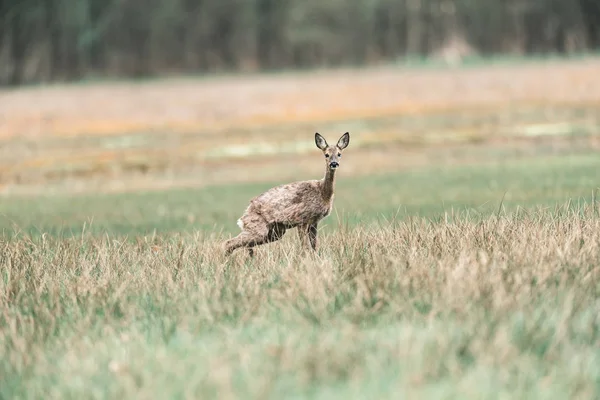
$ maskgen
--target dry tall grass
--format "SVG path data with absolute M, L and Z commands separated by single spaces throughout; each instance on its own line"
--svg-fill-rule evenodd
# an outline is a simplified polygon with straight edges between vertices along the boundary
M 303 253 L 294 239 L 259 248 L 254 260 L 247 259 L 242 251 L 229 260 L 223 256 L 218 237 L 190 236 L 151 237 L 132 241 L 82 237 L 70 240 L 15 238 L 0 243 L 1 285 L 0 398 L 47 398 L 260 398 L 298 395 L 333 398 L 398 398 L 402 393 L 419 398 L 598 398 L 600 377 L 600 219 L 591 210 L 523 212 L 476 221 L 457 217 L 435 222 L 417 219 L 324 234 L 318 256 Z

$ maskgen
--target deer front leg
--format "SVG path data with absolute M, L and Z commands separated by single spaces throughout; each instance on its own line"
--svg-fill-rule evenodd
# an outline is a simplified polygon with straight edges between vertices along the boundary
M 317 223 L 313 223 L 308 226 L 308 236 L 311 248 L 315 251 L 317 250 Z
M 309 224 L 305 224 L 298 226 L 298 233 L 301 244 L 303 248 L 308 248 L 310 243 L 308 235 L 309 228 Z
M 313 249 L 311 250 L 316 250 L 317 244 L 317 222 L 312 224 L 306 224 L 298 226 L 298 231 L 301 242 L 303 247 Z

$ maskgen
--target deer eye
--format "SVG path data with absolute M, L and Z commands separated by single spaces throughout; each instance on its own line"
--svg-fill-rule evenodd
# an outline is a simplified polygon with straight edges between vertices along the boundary
M 341 153 L 338 153 L 337 156 L 340 157 L 341 157 Z
M 329 154 L 325 154 L 325 157 L 328 158 L 331 156 Z

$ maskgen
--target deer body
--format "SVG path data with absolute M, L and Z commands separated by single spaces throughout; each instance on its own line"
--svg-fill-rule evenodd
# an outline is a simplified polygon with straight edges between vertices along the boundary
M 329 215 L 333 206 L 335 183 L 335 175 L 343 149 L 349 144 L 349 133 L 344 134 L 335 146 L 329 146 L 323 137 L 316 132 L 315 137 L 316 144 L 324 153 L 326 160 L 326 170 L 324 179 L 295 182 L 275 187 L 252 199 L 244 214 L 238 221 L 238 225 L 243 231 L 237 236 L 225 242 L 226 253 L 229 254 L 238 248 L 244 247 L 248 248 L 250 255 L 253 255 L 253 247 L 280 239 L 287 230 L 298 227 L 301 239 L 306 243 L 307 239 L 312 249 L 316 251 L 317 241 L 317 226 L 320 220 Z

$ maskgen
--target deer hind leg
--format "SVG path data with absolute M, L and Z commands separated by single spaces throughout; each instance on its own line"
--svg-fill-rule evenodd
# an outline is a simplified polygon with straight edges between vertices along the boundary
M 235 250 L 242 247 L 247 247 L 250 256 L 252 257 L 254 253 L 252 247 L 262 243 L 265 239 L 269 231 L 268 223 L 260 216 L 247 210 L 245 214 L 238 220 L 238 226 L 243 230 L 237 236 L 226 241 L 224 245 L 226 255 L 230 255 Z
M 226 241 L 225 244 L 225 254 L 229 255 L 235 250 L 242 247 L 250 247 L 260 238 L 251 232 L 247 231 L 243 231 L 235 237 Z
M 267 235 L 260 235 L 256 236 L 256 240 L 255 240 L 247 245 L 248 250 L 250 257 L 254 257 L 254 247 L 279 240 L 286 232 L 286 227 L 281 224 L 275 224 L 267 228 Z
M 248 224 L 249 226 L 244 225 L 244 230 L 237 236 L 225 242 L 225 251 L 226 255 L 231 254 L 236 249 L 242 247 L 247 247 L 250 257 L 253 257 L 254 253 L 253 248 L 260 245 L 278 240 L 286 233 L 286 227 L 281 224 L 277 224 L 269 225 L 265 223 L 255 223 L 253 224 Z

